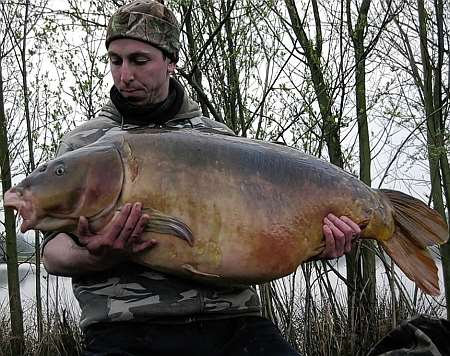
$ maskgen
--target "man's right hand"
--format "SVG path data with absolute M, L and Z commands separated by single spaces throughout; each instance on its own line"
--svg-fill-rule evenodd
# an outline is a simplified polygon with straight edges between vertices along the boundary
M 103 228 L 95 233 L 90 230 L 88 222 L 84 216 L 80 218 L 77 230 L 77 235 L 83 247 L 77 245 L 70 236 L 61 232 L 47 243 L 43 251 L 43 262 L 48 272 L 52 274 L 72 277 L 95 271 L 105 270 L 137 253 L 156 245 L 156 240 L 143 240 L 142 238 L 145 226 L 150 218 L 147 214 L 142 214 L 141 203 L 126 204 L 120 212 L 116 213 L 112 220 Z
M 146 225 L 150 219 L 148 215 L 142 213 L 141 203 L 126 204 L 120 211 L 116 212 L 112 220 L 103 228 L 99 231 L 94 233 L 90 230 L 88 222 L 85 217 L 80 217 L 76 233 L 80 242 L 92 255 L 100 257 L 118 259 L 140 252 L 156 244 L 156 240 L 143 240 L 142 235 Z

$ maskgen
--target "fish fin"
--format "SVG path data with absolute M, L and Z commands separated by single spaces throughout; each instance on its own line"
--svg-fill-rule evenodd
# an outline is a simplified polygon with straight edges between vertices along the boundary
M 184 240 L 192 247 L 194 244 L 194 239 L 193 234 L 189 227 L 182 221 L 175 217 L 167 215 L 156 210 L 150 209 L 144 209 L 144 212 L 149 213 L 150 219 L 145 228 L 145 231 L 150 232 L 173 235 Z
M 196 268 L 189 264 L 183 264 L 182 267 L 185 270 L 191 273 L 192 274 L 203 277 L 214 278 L 220 278 L 220 276 L 215 274 L 205 273 L 207 272 L 202 272 L 196 269 Z
M 408 277 L 415 282 L 417 286 L 430 295 L 439 295 L 438 270 L 433 259 L 427 249 L 427 246 L 445 243 L 448 239 L 448 228 L 444 220 L 441 215 L 421 201 L 403 193 L 396 191 L 382 189 L 381 193 L 390 200 L 394 210 L 395 230 L 392 236 L 389 240 L 380 242 L 387 253 Z
M 448 239 L 449 235 L 447 224 L 439 213 L 421 201 L 413 197 L 398 191 L 382 189 L 380 191 L 389 199 L 394 209 L 394 217 L 396 225 L 418 245 L 422 247 L 445 243 Z
M 396 232 L 390 240 L 386 241 L 381 241 L 382 246 L 386 252 L 396 263 L 407 277 L 416 283 L 417 286 L 426 293 L 432 295 L 436 296 L 440 294 L 438 275 L 438 270 L 434 261 L 426 248 L 421 248 L 409 240 L 408 237 L 400 232 Z

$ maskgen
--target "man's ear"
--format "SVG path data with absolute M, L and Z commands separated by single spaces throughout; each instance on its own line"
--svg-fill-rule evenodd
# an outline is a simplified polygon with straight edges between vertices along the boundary
M 168 63 L 168 72 L 170 75 L 174 74 L 176 68 L 176 64 L 175 62 L 172 62 Z

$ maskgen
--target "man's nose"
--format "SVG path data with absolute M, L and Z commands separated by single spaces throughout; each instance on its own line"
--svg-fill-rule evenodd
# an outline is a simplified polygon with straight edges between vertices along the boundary
M 121 81 L 125 83 L 128 83 L 134 80 L 134 74 L 132 69 L 129 64 L 125 61 L 124 61 L 121 68 Z

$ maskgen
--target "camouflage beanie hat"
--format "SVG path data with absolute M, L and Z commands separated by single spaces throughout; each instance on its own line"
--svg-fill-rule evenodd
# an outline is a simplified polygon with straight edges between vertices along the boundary
M 119 8 L 111 17 L 108 25 L 105 44 L 108 49 L 110 42 L 116 39 L 127 38 L 136 40 L 148 43 L 160 49 L 170 58 L 175 62 L 178 61 L 178 54 L 180 47 L 180 43 L 179 39 L 180 33 L 179 25 L 177 20 L 172 12 L 160 2 L 155 0 L 136 0 Z

